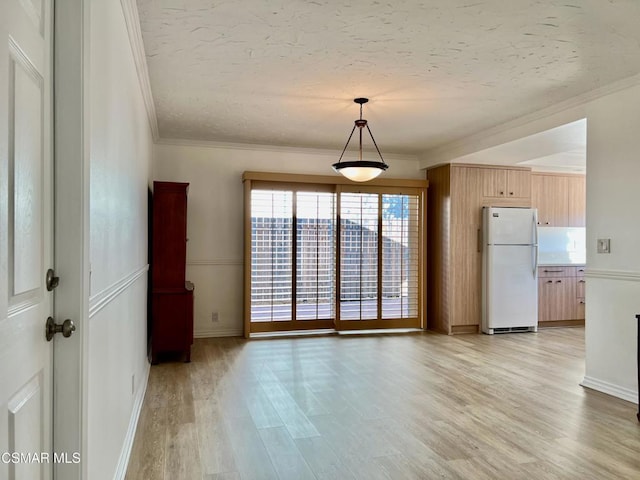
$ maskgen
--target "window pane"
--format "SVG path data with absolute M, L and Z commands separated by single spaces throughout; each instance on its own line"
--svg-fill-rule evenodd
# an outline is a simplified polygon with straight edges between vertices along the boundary
M 252 251 L 251 280 L 251 321 L 291 320 L 292 276 L 292 231 L 293 221 L 292 192 L 284 191 L 271 191 L 251 190 L 251 247 Z
M 297 242 L 296 263 L 296 320 L 331 319 L 335 318 L 335 195 L 331 193 L 297 192 L 296 196 Z
M 377 319 L 378 273 L 378 194 L 341 193 L 340 222 L 341 229 L 340 248 L 341 255 L 340 264 L 340 318 L 344 320 Z
M 414 318 L 418 317 L 419 239 L 419 197 L 412 195 L 393 195 L 383 194 L 382 199 L 383 208 L 382 223 L 383 245 L 382 263 L 383 267 L 382 304 L 382 318 Z

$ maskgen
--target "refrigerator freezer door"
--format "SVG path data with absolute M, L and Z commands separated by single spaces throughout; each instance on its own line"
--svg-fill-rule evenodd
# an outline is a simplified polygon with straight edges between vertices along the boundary
M 486 207 L 484 212 L 485 216 L 485 230 L 487 237 L 485 240 L 487 244 L 494 245 L 529 245 L 537 243 L 536 228 L 537 230 L 537 210 L 526 208 L 508 208 Z
M 538 285 L 535 271 L 533 267 L 535 260 L 535 248 L 531 246 L 488 246 L 485 251 L 488 260 L 485 273 L 486 303 L 483 330 L 488 333 L 486 329 L 523 327 L 537 327 L 538 321 Z

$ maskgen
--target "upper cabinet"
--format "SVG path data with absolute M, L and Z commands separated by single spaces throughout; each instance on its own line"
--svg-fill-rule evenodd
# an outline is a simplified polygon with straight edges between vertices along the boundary
M 568 227 L 585 227 L 586 223 L 586 180 L 585 176 L 573 176 L 568 178 Z
M 486 168 L 481 168 L 480 172 L 482 180 L 482 192 L 484 197 L 501 198 L 529 198 L 531 195 L 531 185 L 530 170 L 526 169 Z
M 585 177 L 581 175 L 563 175 L 543 173 L 531 173 L 531 191 L 532 207 L 538 208 L 538 222 L 539 226 L 558 227 L 585 227 L 585 208 L 586 200 Z

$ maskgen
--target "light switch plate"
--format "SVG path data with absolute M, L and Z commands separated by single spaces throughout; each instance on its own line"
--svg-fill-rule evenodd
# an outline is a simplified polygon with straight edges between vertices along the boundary
M 597 253 L 606 253 L 606 254 L 610 253 L 610 239 L 598 239 L 597 242 Z

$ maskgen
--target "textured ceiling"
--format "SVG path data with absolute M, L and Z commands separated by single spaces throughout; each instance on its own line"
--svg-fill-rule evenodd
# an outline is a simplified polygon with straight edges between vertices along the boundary
M 501 0 L 366 1 L 292 0 L 137 0 L 161 138 L 197 140 L 341 149 L 359 111 L 353 97 L 370 97 L 363 110 L 382 152 L 418 153 L 546 107 L 640 72 L 640 0 L 572 0 L 550 1 Z

